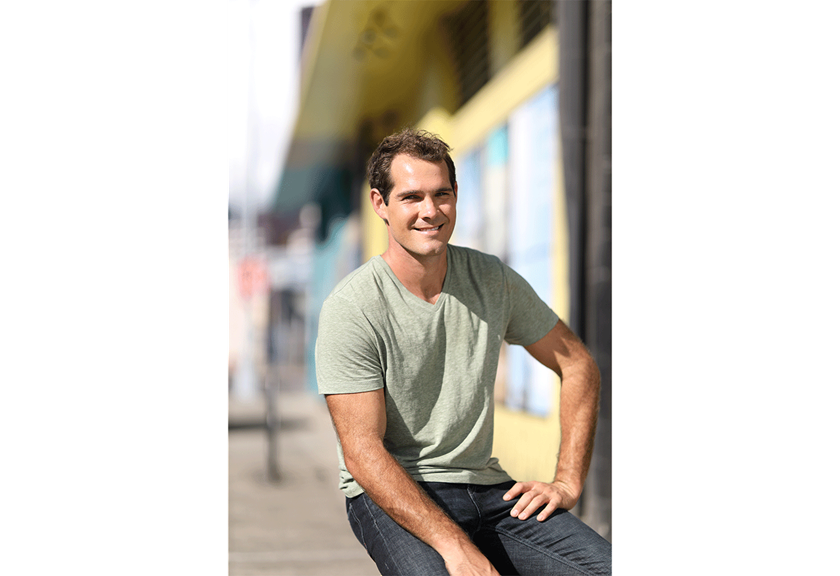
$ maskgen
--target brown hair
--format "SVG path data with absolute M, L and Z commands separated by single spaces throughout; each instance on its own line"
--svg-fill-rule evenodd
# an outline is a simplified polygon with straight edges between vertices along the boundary
M 432 162 L 444 161 L 448 169 L 450 184 L 454 190 L 456 182 L 454 163 L 449 153 L 451 148 L 436 135 L 426 131 L 407 128 L 399 132 L 386 137 L 379 145 L 368 162 L 367 173 L 371 189 L 378 189 L 386 205 L 388 204 L 389 196 L 394 184 L 391 175 L 391 165 L 394 157 L 398 154 L 406 154 L 412 157 Z

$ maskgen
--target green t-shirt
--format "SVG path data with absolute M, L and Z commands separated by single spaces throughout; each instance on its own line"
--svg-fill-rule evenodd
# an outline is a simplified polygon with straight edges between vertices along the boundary
M 541 300 L 525 280 L 496 257 L 466 248 L 448 245 L 447 270 L 441 294 L 434 305 L 407 291 L 381 256 L 374 257 L 341 281 L 326 300 L 321 311 L 315 353 L 316 371 L 319 393 L 326 395 L 369 391 L 384 388 L 387 424 L 383 445 L 415 480 L 458 483 L 495 484 L 511 479 L 491 455 L 493 435 L 494 386 L 502 341 L 527 346 L 544 337 L 558 321 L 557 315 Z M 364 492 L 346 469 L 339 444 L 340 488 L 349 498 Z

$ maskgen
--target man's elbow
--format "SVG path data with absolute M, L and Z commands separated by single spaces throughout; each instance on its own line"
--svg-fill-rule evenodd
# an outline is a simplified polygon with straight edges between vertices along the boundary
M 601 376 L 599 367 L 594 359 L 591 355 L 587 354 L 587 370 L 590 375 L 590 379 L 593 383 L 594 386 L 600 389 L 601 380 Z
M 381 452 L 385 450 L 381 440 L 377 438 L 370 438 L 372 439 L 357 440 L 342 446 L 345 466 L 350 475 L 356 478 L 363 475 L 365 471 L 370 469 L 373 462 L 382 457 Z
M 597 364 L 591 355 L 586 350 L 581 350 L 579 354 L 571 360 L 568 364 L 557 371 L 561 381 L 561 390 L 566 389 L 573 395 L 582 395 L 585 397 L 594 397 L 596 402 L 600 399 L 601 382 L 600 371 Z

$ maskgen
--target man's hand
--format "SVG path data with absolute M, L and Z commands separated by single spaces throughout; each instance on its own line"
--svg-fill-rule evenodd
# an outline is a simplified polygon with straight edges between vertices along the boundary
M 445 550 L 439 551 L 444 559 L 446 568 L 450 576 L 499 576 L 499 574 L 490 562 L 478 549 L 473 543 L 468 540 L 462 543 L 455 541 L 447 545 Z
M 517 482 L 502 498 L 508 502 L 517 496 L 522 495 L 511 511 L 511 515 L 525 521 L 540 508 L 545 506 L 536 519 L 541 522 L 545 520 L 557 509 L 572 509 L 577 502 L 580 496 L 579 492 L 563 482 L 557 481 L 550 483 L 535 481 L 528 482 Z

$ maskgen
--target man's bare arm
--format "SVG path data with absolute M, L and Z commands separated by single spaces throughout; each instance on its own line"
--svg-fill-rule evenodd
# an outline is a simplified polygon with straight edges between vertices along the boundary
M 506 501 L 522 495 L 511 514 L 524 520 L 545 505 L 537 519 L 542 521 L 558 508 L 567 509 L 574 507 L 580 497 L 591 461 L 600 397 L 600 374 L 596 364 L 584 345 L 561 320 L 545 337 L 525 349 L 538 361 L 554 371 L 562 378 L 560 419 L 561 433 L 561 444 L 555 476 L 552 483 L 534 482 L 518 482 L 505 496 Z
M 384 390 L 349 394 L 326 395 L 326 400 L 342 449 L 347 470 L 372 500 L 399 524 L 441 554 L 451 575 L 498 575 L 496 571 L 460 527 L 456 524 L 434 503 L 384 447 L 383 442 L 386 425 Z

